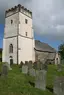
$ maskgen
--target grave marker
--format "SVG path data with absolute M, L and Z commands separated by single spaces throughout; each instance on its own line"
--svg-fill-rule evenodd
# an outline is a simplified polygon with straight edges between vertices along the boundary
M 62 78 L 61 76 L 59 77 L 57 76 L 54 81 L 54 85 L 53 90 L 56 95 L 64 95 L 64 75 Z
M 22 67 L 22 73 L 27 74 L 28 74 L 28 66 L 24 64 Z
M 30 70 L 29 68 L 29 75 L 35 77 L 36 76 L 36 72 L 35 69 L 31 68 Z
M 36 70 L 36 77 L 35 84 L 35 88 L 38 88 L 44 90 L 46 89 L 46 71 L 44 70 L 38 70 L 40 71 Z
M 3 64 L 2 69 L 2 76 L 7 77 L 8 73 L 8 66 L 5 64 Z

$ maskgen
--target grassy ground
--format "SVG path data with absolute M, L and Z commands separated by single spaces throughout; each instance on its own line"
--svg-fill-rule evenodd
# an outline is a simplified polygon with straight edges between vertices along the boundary
M 54 80 L 56 76 L 64 76 L 64 65 L 62 66 L 62 70 L 63 71 L 59 72 L 56 70 L 58 69 L 56 65 L 50 65 L 48 66 L 47 79 L 47 87 L 52 88 L 53 88 L 53 86 Z
M 0 95 L 55 95 L 49 90 L 51 89 L 46 89 L 46 91 L 44 91 L 37 89 L 30 85 L 29 81 L 32 81 L 33 83 L 34 79 L 34 78 L 27 75 L 22 74 L 22 73 L 18 66 L 17 65 L 13 65 L 12 67 L 12 71 L 9 71 L 8 75 L 9 76 L 5 79 L 1 77 L 0 78 Z M 58 73 L 57 71 L 57 67 L 53 65 L 49 65 L 48 67 L 47 78 L 47 86 L 48 88 L 52 88 L 53 86 L 53 80 L 56 74 L 57 75 L 64 75 L 64 74 L 63 70 L 62 73 Z M 1 70 L 1 66 L 0 67 Z M 1 65 L 1 62 L 0 64 Z

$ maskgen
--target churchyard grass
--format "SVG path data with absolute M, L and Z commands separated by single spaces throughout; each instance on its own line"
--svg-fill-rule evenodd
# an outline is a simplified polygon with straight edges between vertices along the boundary
M 2 79 L 4 78 L 0 77 L 0 95 L 55 95 L 48 89 L 45 90 L 47 91 L 40 90 L 36 88 L 31 85 L 30 85 L 29 81 L 34 82 L 34 77 L 29 76 L 25 74 L 22 74 L 21 70 L 20 70 L 19 66 L 15 65 L 14 66 L 13 64 L 12 69 L 13 70 L 9 71 L 8 76 L 6 79 Z M 61 72 L 57 72 L 57 67 L 54 65 L 50 65 L 48 66 L 47 79 L 47 87 L 52 88 L 53 82 L 53 77 L 56 75 L 54 74 L 58 75 L 57 74 L 59 75 L 64 75 L 64 73 L 62 70 L 62 74 L 59 73 Z M 0 69 L 1 71 L 1 67 L 2 63 L 0 63 Z
M 62 69 L 63 68 L 61 72 L 58 72 L 57 69 L 57 65 L 48 65 L 47 78 L 47 87 L 51 88 L 52 90 L 54 81 L 55 76 L 64 76 L 64 65 L 62 65 Z

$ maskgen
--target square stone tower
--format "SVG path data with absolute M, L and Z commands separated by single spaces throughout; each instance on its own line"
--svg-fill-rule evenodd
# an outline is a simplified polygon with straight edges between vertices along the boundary
M 26 62 L 24 61 L 28 61 L 30 60 L 35 61 L 35 57 L 34 46 L 35 48 L 34 40 L 34 36 L 32 24 L 32 12 L 25 8 L 19 4 L 20 5 L 16 6 L 15 7 L 10 9 L 5 12 L 5 26 L 4 31 L 3 46 L 3 57 L 2 55 L 3 62 L 8 62 L 10 64 L 14 63 L 15 64 L 20 64 L 21 61 Z

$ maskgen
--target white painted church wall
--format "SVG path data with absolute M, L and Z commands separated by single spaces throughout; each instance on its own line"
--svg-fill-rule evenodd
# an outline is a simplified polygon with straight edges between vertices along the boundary
M 21 13 L 19 13 L 19 23 L 20 21 L 19 26 L 19 34 L 22 36 L 19 36 L 19 42 L 18 40 L 19 44 L 19 65 L 21 61 L 26 62 L 24 61 L 29 61 L 30 60 L 35 61 L 35 54 L 34 49 L 35 45 L 34 41 L 33 37 L 34 39 L 33 35 L 35 34 L 33 34 L 32 23 L 32 19 L 25 15 Z M 25 20 L 26 18 L 28 21 L 28 22 L 26 25 Z M 26 37 L 26 33 L 27 31 L 27 35 Z
M 4 32 L 3 47 L 3 62 L 7 62 L 10 63 L 10 56 L 14 57 L 13 58 L 13 61 L 16 65 L 17 63 L 17 37 L 14 36 L 17 36 L 17 32 L 18 34 L 18 57 L 19 65 L 21 61 L 26 62 L 24 61 L 29 61 L 30 60 L 35 61 L 35 53 L 34 49 L 35 45 L 34 40 L 34 36 L 32 24 L 32 18 L 29 18 L 32 16 L 28 17 L 30 16 L 26 16 L 26 13 L 24 14 L 20 12 L 16 13 L 12 15 L 11 15 L 13 12 L 10 13 L 9 11 L 6 15 L 7 18 L 5 18 L 5 27 Z M 11 55 L 9 52 L 9 45 L 12 44 L 13 44 L 13 52 Z M 25 20 L 26 18 L 28 21 L 28 22 L 26 25 Z M 13 20 L 13 22 L 11 25 L 11 20 Z M 27 35 L 26 37 L 26 33 L 27 31 Z M 10 17 L 7 17 L 8 16 Z M 12 37 L 14 38 L 11 38 Z
M 17 13 L 15 14 L 10 16 L 6 18 L 5 19 L 5 24 L 4 35 L 5 39 L 7 37 L 16 36 L 17 34 L 18 27 L 18 23 L 19 19 L 18 21 L 19 17 L 19 14 Z M 13 23 L 11 25 L 11 20 L 13 20 Z
M 60 56 L 57 52 L 56 54 L 55 59 L 55 65 L 60 64 Z
M 28 37 L 33 38 L 32 25 L 32 19 L 25 15 L 21 13 L 19 13 L 19 22 L 20 20 L 19 28 L 19 34 L 23 36 L 26 36 L 26 35 L 26 31 L 28 35 L 27 36 Z M 28 23 L 26 25 L 25 20 L 26 18 L 28 21 Z
M 12 56 L 13 60 L 14 63 L 17 64 L 17 37 L 13 37 L 15 38 L 3 39 L 3 62 L 6 62 L 10 63 L 10 56 Z M 9 45 L 12 44 L 13 44 L 13 53 L 9 53 Z
M 33 40 L 31 39 L 26 38 L 19 36 L 19 65 L 22 60 L 23 62 L 32 60 L 33 61 L 35 56 L 34 55 L 33 48 L 34 50 L 33 45 Z

